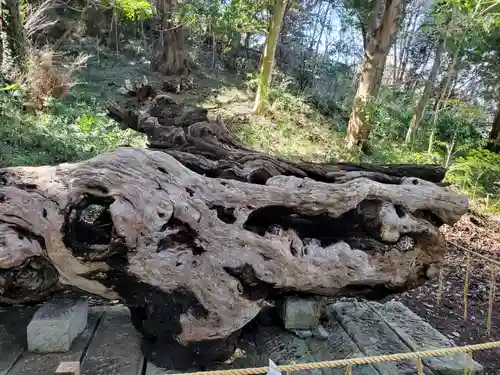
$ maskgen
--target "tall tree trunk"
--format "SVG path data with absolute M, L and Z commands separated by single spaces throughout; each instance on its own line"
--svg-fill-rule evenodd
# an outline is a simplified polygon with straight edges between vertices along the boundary
M 161 30 L 159 43 L 156 47 L 156 54 L 152 62 L 152 69 L 160 72 L 166 75 L 178 75 L 185 74 L 188 68 L 188 63 L 184 48 L 184 33 L 181 25 L 175 25 L 172 20 L 173 12 L 178 4 L 177 0 L 158 0 L 156 4 L 159 16 Z
M 405 142 L 413 141 L 420 122 L 429 99 L 434 88 L 437 75 L 440 65 L 441 61 L 441 57 L 444 47 L 444 40 L 442 39 L 439 43 L 436 49 L 434 61 L 430 74 L 425 86 L 424 91 L 416 107 L 415 107 L 411 122 L 408 129 Z
M 457 49 L 454 54 L 452 59 L 449 65 L 448 72 L 444 86 L 439 99 L 436 104 L 433 117 L 432 128 L 431 133 L 429 137 L 428 148 L 428 153 L 432 152 L 433 145 L 437 128 L 438 119 L 441 108 L 446 100 L 448 99 L 451 92 L 450 88 L 458 72 L 457 71 L 458 62 L 460 55 L 460 49 Z
M 312 50 L 316 41 L 317 41 L 317 36 L 318 26 L 323 27 L 325 26 L 322 24 L 319 26 L 320 24 L 320 18 L 319 14 L 315 15 L 315 19 L 314 24 L 312 28 L 313 32 L 312 33 L 311 38 L 308 45 L 308 50 Z M 319 13 L 321 13 L 321 6 L 322 4 L 320 2 L 319 7 Z
M 249 61 L 250 56 L 249 52 L 250 44 L 251 33 L 247 32 L 245 36 L 244 43 L 245 55 L 246 61 L 247 59 L 246 64 L 248 64 L 248 59 Z
M 405 0 L 385 0 L 385 7 L 380 24 L 376 25 L 376 17 L 372 17 L 374 21 L 369 23 L 365 38 L 365 54 L 359 85 L 354 100 L 351 116 L 349 121 L 349 125 L 347 139 L 347 145 L 349 149 L 364 146 L 369 136 L 371 129 L 371 125 L 367 118 L 367 112 L 369 104 L 377 95 L 379 90 L 383 71 L 388 53 L 397 30 L 398 21 L 399 17 L 403 10 L 405 4 Z M 379 9 L 380 0 L 375 5 L 374 9 Z
M 239 55 L 240 57 L 241 50 L 242 44 L 241 46 L 242 33 L 240 32 L 234 32 L 230 37 L 229 47 L 230 49 L 226 56 L 227 56 L 228 64 L 231 69 L 235 69 L 237 66 L 237 62 Z
M 110 28 L 108 36 L 107 44 L 108 48 L 115 48 L 116 55 L 120 54 L 119 53 L 119 47 L 118 43 L 119 39 L 118 24 L 117 17 L 116 0 L 114 0 L 112 4 L 112 15 L 110 23 Z
M 0 0 L 1 6 L 1 31 L 0 35 L 2 47 L 1 50 L 2 51 L 1 66 L 0 71 L 4 76 L 9 77 L 17 70 L 23 70 L 26 53 L 25 44 L 25 40 L 20 12 L 20 5 L 19 0 Z
M 265 48 L 261 60 L 260 73 L 260 77 L 254 108 L 254 113 L 259 113 L 263 110 L 267 96 L 268 89 L 271 79 L 273 65 L 277 42 L 280 32 L 287 3 L 288 0 L 276 0 L 270 24 Z
M 399 83 L 403 83 L 406 70 L 409 60 L 410 52 L 409 54 L 409 49 L 414 38 L 417 26 L 418 14 L 413 17 L 413 13 L 408 20 L 408 26 L 406 29 L 406 35 L 402 42 L 400 54 L 400 64 L 398 70 L 398 77 L 397 79 Z
M 3 43 L 4 39 L 3 22 L 3 2 L 4 1 L 0 0 L 0 78 L 2 78 L 3 70 L 1 69 L 3 60 Z
M 323 38 L 324 30 L 326 26 L 326 22 L 331 8 L 331 3 L 327 3 L 323 18 L 322 18 L 321 22 L 321 26 L 318 38 L 317 39 L 314 57 L 314 63 L 311 75 L 312 76 L 313 84 L 315 79 L 314 78 L 318 65 L 319 48 L 321 43 L 321 39 Z
M 492 124 L 492 128 L 489 137 L 488 149 L 493 152 L 499 153 L 500 151 L 500 102 L 498 103 L 497 104 L 497 108 L 495 116 Z
M 397 55 L 397 45 L 396 41 L 393 45 L 393 64 L 391 73 L 392 75 L 392 83 L 395 87 L 397 80 L 397 62 L 398 64 Z

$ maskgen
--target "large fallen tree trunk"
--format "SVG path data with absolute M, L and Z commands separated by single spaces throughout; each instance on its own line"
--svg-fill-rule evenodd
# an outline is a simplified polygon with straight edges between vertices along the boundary
M 271 177 L 279 175 L 291 175 L 299 177 L 308 177 L 317 181 L 330 182 L 341 182 L 354 178 L 364 176 L 386 183 L 399 183 L 403 177 L 417 177 L 431 182 L 440 183 L 445 176 L 445 169 L 439 165 L 391 165 L 385 166 L 364 164 L 336 163 L 324 164 L 300 162 L 291 162 L 250 149 L 233 137 L 222 121 L 209 121 L 207 110 L 202 108 L 181 106 L 167 95 L 163 94 L 157 95 L 156 90 L 150 86 L 143 86 L 135 90 L 130 89 L 126 99 L 121 103 L 110 102 L 108 108 L 110 115 L 126 127 L 147 134 L 150 148 L 163 150 L 171 155 L 187 167 L 201 174 L 212 177 L 218 177 L 263 184 Z
M 0 170 L 0 302 L 24 302 L 40 298 L 66 285 L 108 298 L 120 298 L 130 307 L 134 324 L 143 334 L 145 355 L 158 365 L 182 368 L 224 359 L 231 354 L 239 331 L 259 313 L 266 299 L 285 293 L 311 293 L 330 296 L 361 295 L 380 298 L 420 285 L 438 273 L 446 248 L 438 229 L 442 223 L 453 224 L 467 211 L 467 200 L 450 189 L 411 175 L 438 180 L 439 169 L 401 166 L 391 167 L 336 165 L 291 164 L 238 146 L 228 133 L 205 134 L 211 123 L 201 125 L 171 126 L 194 152 L 178 149 L 160 151 L 124 148 L 75 164 L 28 168 L 9 168 Z M 201 175 L 193 170 L 229 178 L 214 178 Z M 202 149 L 206 144 L 218 144 L 213 148 Z M 242 158 L 232 162 L 234 156 L 240 153 Z

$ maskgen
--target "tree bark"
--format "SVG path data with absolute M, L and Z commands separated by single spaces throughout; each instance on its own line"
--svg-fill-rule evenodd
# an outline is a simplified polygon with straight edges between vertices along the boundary
M 2 69 L 3 63 L 3 47 L 4 41 L 6 38 L 4 34 L 3 25 L 3 1 L 0 1 L 0 78 L 2 78 L 3 74 L 3 67 Z
M 258 114 L 263 110 L 266 102 L 269 85 L 271 80 L 273 65 L 276 47 L 280 32 L 282 23 L 288 0 L 276 0 L 275 3 L 266 41 L 266 45 L 261 60 L 260 73 L 259 82 L 253 111 Z
M 410 16 L 408 20 L 408 26 L 405 28 L 406 34 L 401 44 L 400 59 L 399 57 L 400 63 L 398 71 L 397 80 L 399 84 L 403 83 L 406 71 L 407 66 L 409 61 L 409 55 L 410 57 L 409 49 L 416 33 L 417 23 L 419 17 L 417 12 L 413 12 Z
M 321 25 L 318 38 L 317 37 L 314 58 L 314 62 L 311 74 L 311 76 L 314 84 L 316 71 L 318 66 L 319 48 L 323 37 L 324 31 L 327 25 L 327 21 L 331 7 L 332 3 L 327 3 L 326 8 L 324 12 L 323 18 L 321 20 Z M 325 52 L 326 54 L 326 49 Z
M 437 100 L 433 116 L 431 131 L 429 138 L 428 147 L 428 153 L 432 152 L 435 136 L 436 130 L 437 132 L 439 114 L 443 105 L 450 95 L 453 80 L 456 79 L 458 72 L 458 63 L 461 51 L 457 49 L 454 54 L 449 64 L 445 83 L 442 90 L 438 100 Z
M 413 142 L 419 125 L 424 112 L 425 108 L 432 93 L 435 87 L 435 83 L 437 75 L 440 65 L 441 61 L 441 57 L 444 47 L 444 40 L 440 40 L 436 49 L 433 65 L 421 97 L 416 107 L 415 107 L 411 122 L 409 126 L 405 141 L 406 143 Z
M 176 0 L 158 0 L 156 3 L 159 16 L 160 28 L 160 37 L 156 47 L 155 55 L 152 61 L 152 69 L 167 75 L 182 75 L 187 73 L 189 66 L 184 47 L 184 33 L 181 25 L 175 25 L 172 21 L 173 12 L 178 4 Z
M 487 147 L 490 151 L 498 153 L 500 152 L 500 103 L 497 103 L 497 107 L 495 115 L 493 120 L 491 132 L 490 132 L 488 145 Z
M 25 40 L 21 18 L 19 0 L 2 0 L 0 6 L 1 23 L 0 33 L 0 37 L 2 45 L 0 49 L 2 53 L 0 72 L 7 78 L 12 78 L 12 75 L 23 70 L 26 56 Z
M 247 149 L 233 138 L 221 122 L 208 122 L 205 109 L 181 107 L 163 94 L 146 101 L 142 86 L 126 100 L 126 109 L 113 102 L 108 106 L 111 114 L 127 126 L 146 133 L 154 150 L 123 147 L 80 163 L 55 166 L 5 168 L 0 173 L 0 302 L 15 303 L 42 298 L 65 285 L 108 298 L 119 298 L 130 307 L 134 324 L 143 335 L 145 356 L 159 366 L 183 369 L 225 359 L 232 354 L 239 333 L 262 309 L 266 300 L 290 293 L 380 298 L 418 286 L 437 275 L 445 256 L 446 245 L 438 229 L 443 223 L 453 225 L 467 210 L 467 198 L 438 183 L 444 178 L 444 169 L 438 166 L 329 164 L 293 163 Z
M 438 229 L 440 223 L 454 224 L 467 209 L 466 199 L 449 190 L 416 178 L 402 178 L 399 184 L 377 182 L 369 174 L 345 173 L 343 182 L 331 184 L 290 176 L 275 176 L 262 185 L 205 177 L 188 169 L 164 152 L 125 148 L 79 163 L 55 167 L 11 168 L 1 171 L 0 202 L 0 232 L 4 245 L 1 249 L 0 301 L 24 301 L 56 289 L 63 283 L 106 298 L 120 298 L 131 308 L 134 323 L 146 339 L 146 356 L 158 364 L 183 368 L 227 357 L 232 345 L 225 351 L 196 353 L 199 345 L 207 345 L 207 341 L 231 338 L 257 315 L 267 297 L 286 291 L 337 296 L 366 295 L 379 298 L 420 285 L 434 275 L 443 261 L 446 247 Z M 165 357 L 173 348 L 183 356 Z
M 378 93 L 382 74 L 388 53 L 397 30 L 398 19 L 404 7 L 405 0 L 385 0 L 385 7 L 380 25 L 376 25 L 376 17 L 371 17 L 375 20 L 369 24 L 365 39 L 365 54 L 360 79 L 355 97 L 349 122 L 347 138 L 347 147 L 350 149 L 358 147 L 362 148 L 366 145 L 371 129 L 371 125 L 368 116 L 370 104 L 376 97 Z M 377 1 L 374 9 L 377 9 L 381 0 Z
M 166 94 L 157 95 L 154 89 L 148 86 L 143 86 L 134 91 L 130 91 L 127 98 L 122 103 L 109 102 L 108 109 L 110 116 L 128 128 L 144 133 L 148 136 L 149 147 L 167 152 L 189 168 L 208 176 L 234 179 L 264 185 L 268 179 L 277 175 L 290 175 L 298 177 L 305 177 L 324 182 L 338 182 L 346 178 L 346 173 L 367 173 L 381 178 L 381 182 L 392 182 L 399 183 L 401 178 L 414 176 L 435 183 L 440 183 L 445 177 L 445 169 L 438 165 L 384 165 L 337 163 L 323 164 L 284 160 L 248 148 L 232 136 L 226 128 L 222 120 L 215 122 L 208 120 L 208 110 L 197 107 L 182 107 Z M 145 96 L 155 97 L 153 101 L 145 103 Z

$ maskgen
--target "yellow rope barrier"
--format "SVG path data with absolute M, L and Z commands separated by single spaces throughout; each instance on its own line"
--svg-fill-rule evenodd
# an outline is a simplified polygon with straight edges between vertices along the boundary
M 500 348 L 500 341 L 457 347 L 443 348 L 417 352 L 401 353 L 385 355 L 366 357 L 350 358 L 338 360 L 307 363 L 284 365 L 275 367 L 277 371 L 286 372 L 325 368 L 334 368 L 370 364 L 381 362 L 389 362 L 409 360 L 418 360 L 419 358 L 445 356 L 460 353 L 469 353 L 474 351 Z M 190 375 L 254 375 L 267 373 L 270 367 L 259 367 L 257 368 L 233 369 L 210 371 L 194 372 L 188 374 Z M 187 375 L 182 373 L 170 375 Z

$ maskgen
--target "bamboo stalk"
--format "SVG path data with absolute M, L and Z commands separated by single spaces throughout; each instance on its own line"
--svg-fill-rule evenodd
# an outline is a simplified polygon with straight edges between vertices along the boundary
M 489 297 L 488 305 L 487 324 L 487 335 L 489 336 L 491 335 L 492 321 L 493 306 L 494 304 L 496 288 L 496 269 L 495 267 L 491 267 L 491 273 Z
M 463 302 L 464 308 L 463 317 L 464 321 L 467 321 L 468 315 L 468 300 L 469 284 L 469 280 L 471 264 L 471 257 L 469 253 L 467 253 L 466 258 L 466 273 L 464 282 L 463 293 Z

